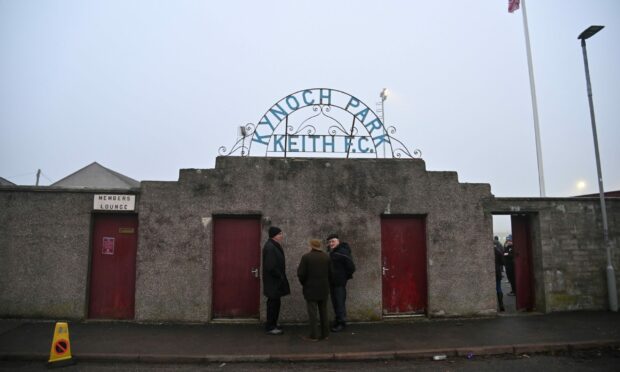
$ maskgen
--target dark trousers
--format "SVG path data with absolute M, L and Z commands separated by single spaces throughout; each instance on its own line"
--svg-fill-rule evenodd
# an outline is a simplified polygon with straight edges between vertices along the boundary
M 281 302 L 280 298 L 267 298 L 267 320 L 265 326 L 266 331 L 269 331 L 277 327 L 278 320 L 280 311 Z
M 514 261 L 512 260 L 506 262 L 505 267 L 506 271 L 506 275 L 509 281 L 511 288 L 511 290 L 514 294 L 516 288 L 515 284 L 515 280 Z
M 331 287 L 331 299 L 334 310 L 335 316 L 335 325 L 341 324 L 342 326 L 346 325 L 346 286 L 340 286 L 336 287 Z
M 329 333 L 329 329 L 327 309 L 327 299 L 320 301 L 306 301 L 309 320 L 310 326 L 310 337 L 314 339 L 320 338 L 323 339 L 328 337 Z M 317 321 L 317 310 L 318 310 L 320 321 L 320 333 Z

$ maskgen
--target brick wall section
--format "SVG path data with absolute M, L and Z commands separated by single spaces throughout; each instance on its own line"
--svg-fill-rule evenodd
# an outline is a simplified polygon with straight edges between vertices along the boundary
M 533 248 L 537 310 L 547 312 L 573 310 L 595 310 L 608 308 L 608 301 L 606 271 L 606 252 L 604 244 L 600 202 L 598 198 L 496 198 L 488 208 L 494 213 L 526 213 L 533 216 L 534 243 Z M 620 279 L 620 262 L 619 257 L 620 241 L 617 236 L 620 231 L 620 198 L 606 198 L 606 202 L 613 263 L 616 273 L 616 280 Z

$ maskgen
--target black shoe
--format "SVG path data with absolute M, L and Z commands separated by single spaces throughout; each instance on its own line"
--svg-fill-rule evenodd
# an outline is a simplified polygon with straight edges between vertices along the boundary
M 345 328 L 345 326 L 341 324 L 340 324 L 336 325 L 337 326 L 331 328 L 331 331 L 336 333 L 339 332 L 343 331 Z

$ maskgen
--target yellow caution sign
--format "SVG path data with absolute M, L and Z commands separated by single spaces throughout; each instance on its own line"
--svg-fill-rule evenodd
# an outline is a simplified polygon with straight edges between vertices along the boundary
M 56 322 L 55 329 L 51 347 L 50 356 L 47 364 L 53 364 L 57 362 L 65 362 L 70 361 L 72 357 L 71 354 L 69 331 L 68 324 L 65 322 Z

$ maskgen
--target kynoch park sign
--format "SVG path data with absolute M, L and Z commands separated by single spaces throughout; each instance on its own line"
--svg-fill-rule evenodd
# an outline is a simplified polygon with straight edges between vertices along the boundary
M 229 150 L 223 145 L 219 150 L 220 155 L 263 156 L 343 156 L 350 157 L 417 158 L 422 156 L 420 150 L 409 151 L 403 143 L 394 137 L 395 127 L 385 127 L 380 117 L 371 108 L 355 97 L 343 91 L 327 88 L 312 88 L 298 91 L 288 95 L 277 102 L 266 111 L 257 124 L 249 123 L 240 128 L 240 138 Z

